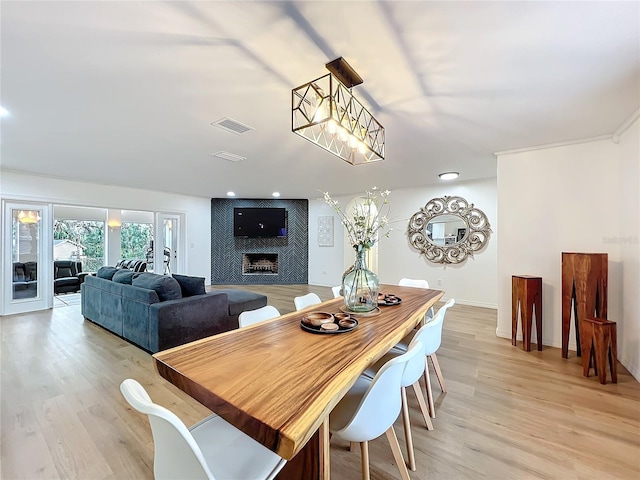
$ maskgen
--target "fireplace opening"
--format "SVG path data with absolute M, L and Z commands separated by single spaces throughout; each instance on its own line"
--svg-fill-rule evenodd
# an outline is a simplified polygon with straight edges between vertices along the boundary
M 242 254 L 242 271 L 243 275 L 278 275 L 278 254 L 250 253 Z

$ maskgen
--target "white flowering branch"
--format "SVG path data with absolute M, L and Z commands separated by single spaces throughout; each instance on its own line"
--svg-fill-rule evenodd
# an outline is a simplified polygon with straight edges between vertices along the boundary
M 339 216 L 346 230 L 350 242 L 354 248 L 370 248 L 375 244 L 378 239 L 378 234 L 388 226 L 389 222 L 388 214 L 390 210 L 390 206 L 388 202 L 389 190 L 379 191 L 376 186 L 369 191 L 365 192 L 364 201 L 362 204 L 356 204 L 353 209 L 352 216 L 347 216 L 341 209 L 338 201 L 332 199 L 328 192 L 323 192 L 324 201 L 334 209 Z M 385 236 L 389 235 L 390 229 L 386 231 Z

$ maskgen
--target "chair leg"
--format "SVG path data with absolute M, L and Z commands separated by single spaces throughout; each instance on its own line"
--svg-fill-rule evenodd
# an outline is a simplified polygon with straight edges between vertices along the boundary
M 420 409 L 426 424 L 427 430 L 432 430 L 434 429 L 429 412 L 425 399 L 418 381 L 412 385 L 419 404 Z
M 429 365 L 427 357 L 425 357 L 425 368 L 424 377 L 427 395 L 429 410 L 431 417 L 435 419 L 435 409 L 433 399 L 433 395 L 430 380 Z
M 409 413 L 405 387 L 401 387 L 402 407 L 402 414 L 406 445 L 408 464 L 410 470 L 415 471 L 416 469 L 415 458 L 411 430 Z
M 386 432 L 387 437 L 395 460 L 403 480 L 410 480 L 409 473 L 400 449 L 399 443 L 392 425 Z
M 361 454 L 362 476 L 362 480 L 370 480 L 369 462 L 368 441 L 360 442 Z
M 446 388 L 441 370 L 437 358 L 436 353 L 433 353 L 433 354 L 429 356 L 430 357 L 433 364 L 436 375 L 441 389 L 443 393 L 446 393 Z
M 349 447 L 349 451 L 351 452 L 355 451 L 357 443 L 358 442 L 350 442 Z

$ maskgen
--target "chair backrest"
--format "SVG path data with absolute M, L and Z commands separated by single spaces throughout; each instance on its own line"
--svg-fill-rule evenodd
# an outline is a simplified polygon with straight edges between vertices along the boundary
M 210 479 L 214 478 L 198 445 L 190 432 L 181 420 L 173 413 L 167 409 L 152 402 L 145 389 L 136 380 L 127 379 L 122 382 L 120 389 L 124 397 L 135 410 L 148 416 L 150 422 L 154 443 L 154 476 L 156 480 L 183 479 Z
M 357 442 L 369 441 L 378 437 L 388 430 L 398 417 L 401 409 L 401 397 L 400 388 L 402 384 L 402 379 L 406 364 L 416 357 L 424 364 L 423 347 L 420 341 L 415 341 L 406 353 L 390 360 L 382 366 L 375 376 L 361 400 L 351 421 L 340 431 L 336 433 Z
M 308 293 L 308 294 L 294 298 L 294 303 L 296 310 L 301 310 L 308 307 L 321 303 L 321 300 L 317 294 L 313 293 Z
M 54 279 L 70 277 L 78 276 L 78 262 L 70 260 L 55 260 L 54 263 Z
M 420 354 L 413 357 L 406 363 L 402 378 L 401 386 L 406 387 L 411 386 L 421 378 L 424 372 L 426 366 L 425 359 L 425 348 L 420 339 L 419 331 L 414 337 L 409 345 L 408 350 L 415 349 L 420 349 Z M 420 328 L 422 329 L 426 328 L 426 324 Z
M 16 282 L 22 282 L 26 281 L 28 276 L 27 277 L 26 267 L 24 263 L 18 262 L 14 262 L 13 265 L 13 281 Z
M 407 286 L 420 288 L 429 289 L 429 285 L 427 281 L 422 279 L 417 279 L 403 278 L 399 281 L 398 285 L 401 286 Z
M 447 309 L 454 305 L 456 300 L 450 299 L 437 311 L 433 318 L 422 327 L 414 337 L 421 341 L 424 346 L 425 351 L 425 355 L 430 355 L 436 352 L 440 346 L 441 342 L 443 323 Z
M 37 280 L 37 265 L 38 265 L 36 261 L 29 261 L 24 264 L 26 275 L 28 279 L 29 280 L 33 281 Z M 81 266 L 80 269 L 79 271 L 81 271 Z
M 280 316 L 280 312 L 274 307 L 270 305 L 268 305 L 254 310 L 244 311 L 239 315 L 238 321 L 241 328 L 261 321 L 271 319 Z
M 341 292 L 342 286 L 340 285 L 336 286 L 334 286 L 332 287 L 332 291 L 334 298 L 338 298 L 342 296 Z

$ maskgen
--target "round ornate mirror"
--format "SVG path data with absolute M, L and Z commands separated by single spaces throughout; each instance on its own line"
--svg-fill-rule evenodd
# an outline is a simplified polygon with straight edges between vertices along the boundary
M 458 196 L 444 197 L 431 199 L 427 204 L 411 217 L 408 227 L 408 234 L 411 245 L 424 254 L 429 261 L 436 263 L 445 263 L 456 264 L 462 262 L 468 257 L 473 257 L 473 253 L 483 248 L 487 242 L 491 231 L 486 215 L 463 198 Z

